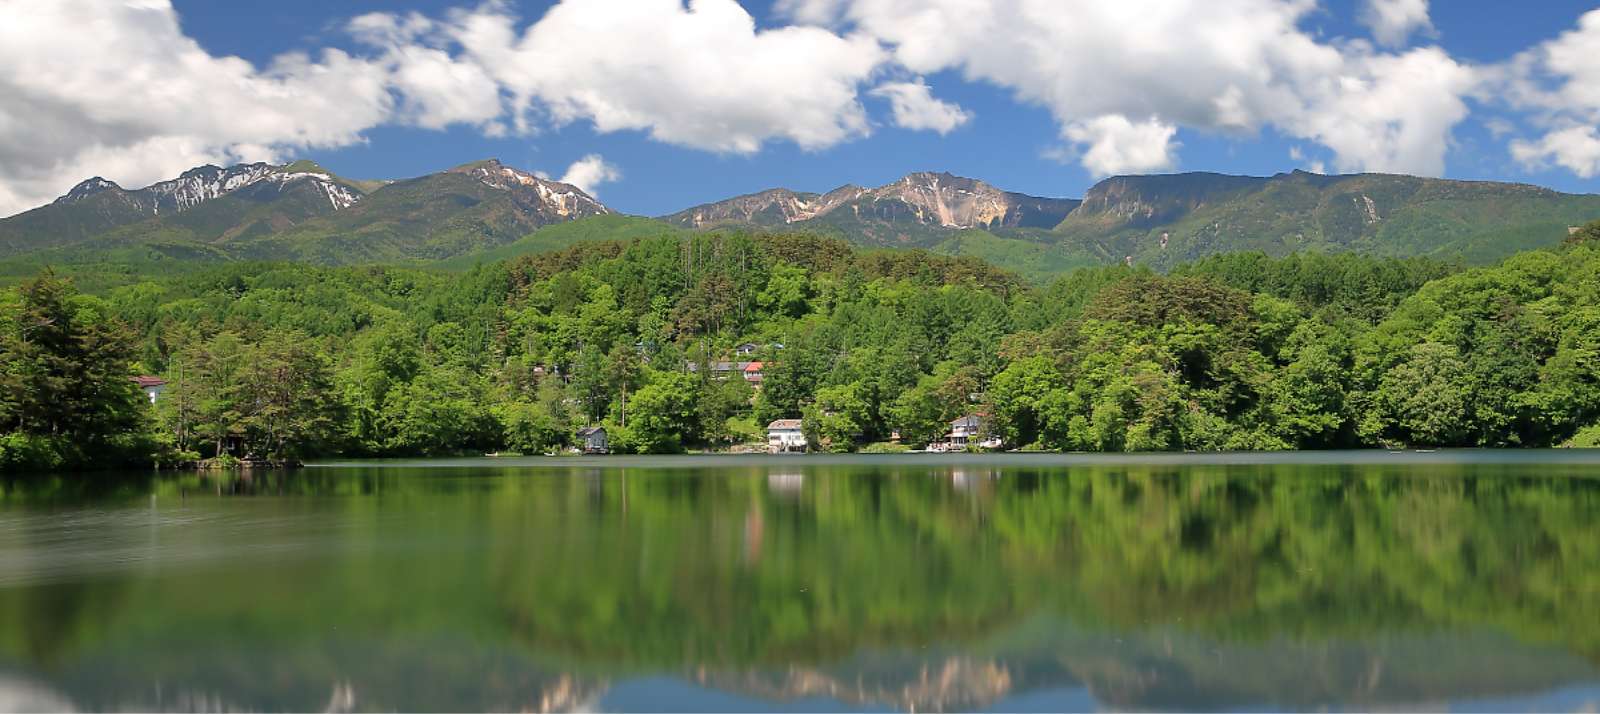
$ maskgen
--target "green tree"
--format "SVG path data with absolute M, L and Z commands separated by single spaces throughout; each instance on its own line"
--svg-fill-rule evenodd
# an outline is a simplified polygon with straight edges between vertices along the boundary
M 1383 377 L 1374 399 L 1377 408 L 1364 426 L 1370 435 L 1391 438 L 1407 444 L 1426 446 L 1448 446 L 1461 444 L 1467 433 L 1468 394 L 1464 376 L 1465 365 L 1454 347 L 1429 341 L 1413 347 L 1407 360 L 1387 372 Z
M 655 372 L 650 377 L 649 383 L 636 392 L 633 402 L 633 417 L 628 429 L 640 453 L 673 453 L 681 451 L 685 445 L 697 442 L 699 421 L 696 406 L 696 394 L 699 384 L 697 380 L 689 375 L 675 372 Z

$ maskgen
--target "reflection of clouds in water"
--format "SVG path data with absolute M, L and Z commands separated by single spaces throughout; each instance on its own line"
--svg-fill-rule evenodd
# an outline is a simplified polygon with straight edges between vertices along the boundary
M 780 472 L 768 474 L 767 479 L 769 491 L 777 495 L 790 496 L 796 496 L 802 491 L 805 476 L 801 473 L 786 473 Z
M 702 670 L 695 672 L 695 680 L 702 685 L 772 700 L 788 701 L 824 697 L 852 706 L 888 706 L 906 712 L 935 712 L 975 710 L 993 705 L 1012 690 L 1015 678 L 1003 663 L 953 655 L 938 661 L 929 661 L 898 679 L 893 677 L 874 681 L 860 673 L 840 675 L 811 667 L 793 666 L 777 672 L 713 673 Z
M 0 674 L 0 712 L 75 712 L 78 708 L 64 696 L 40 684 L 24 680 L 14 676 Z
M 0 534 L 0 587 L 60 581 L 80 576 L 136 571 L 159 564 L 165 567 L 223 562 L 242 557 L 313 557 L 324 554 L 343 524 L 336 514 L 295 514 L 275 513 L 252 517 L 239 512 L 203 512 L 180 507 L 160 509 L 154 505 L 147 508 L 83 511 L 71 514 L 43 513 L 7 514 L 8 526 Z

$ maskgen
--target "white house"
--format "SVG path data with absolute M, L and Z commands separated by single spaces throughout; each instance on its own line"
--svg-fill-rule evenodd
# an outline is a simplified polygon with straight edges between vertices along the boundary
M 159 377 L 151 376 L 138 376 L 132 378 L 145 393 L 150 403 L 154 404 L 167 385 L 167 381 Z
M 805 451 L 807 443 L 802 428 L 802 421 L 798 419 L 779 419 L 770 423 L 767 428 L 769 452 L 774 453 L 793 451 Z
M 950 422 L 951 430 L 945 440 L 947 450 L 964 450 L 970 445 L 975 445 L 990 449 L 999 448 L 1002 444 L 998 438 L 986 437 L 986 423 L 982 416 L 975 415 L 967 415 Z

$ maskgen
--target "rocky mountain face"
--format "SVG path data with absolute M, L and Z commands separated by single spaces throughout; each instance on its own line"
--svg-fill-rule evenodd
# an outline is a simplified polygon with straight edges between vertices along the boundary
M 982 181 L 940 173 L 912 173 L 892 183 L 875 188 L 846 185 L 824 194 L 804 193 L 778 188 L 699 206 L 662 218 L 667 222 L 688 228 L 703 229 L 730 226 L 772 227 L 812 224 L 808 227 L 882 234 L 894 233 L 897 226 L 913 232 L 936 229 L 1050 228 L 1057 224 L 1078 204 L 1077 200 L 1035 197 L 1000 190 Z
M 1207 173 L 1142 176 L 1121 176 L 1108 178 L 1089 188 L 1073 220 L 1120 225 L 1149 225 L 1177 219 L 1207 205 L 1227 200 L 1242 193 L 1260 188 L 1269 179 Z
M 309 160 L 286 165 L 244 164 L 231 167 L 201 166 L 170 180 L 132 191 L 99 177 L 84 181 L 53 203 L 0 222 L 0 254 L 70 249 L 85 254 L 135 246 L 205 248 L 200 254 L 254 258 L 337 262 L 442 258 L 512 242 L 545 225 L 609 213 L 609 209 L 579 189 L 487 160 L 404 181 L 362 183 L 339 178 Z
M 283 168 L 265 163 L 250 163 L 224 168 L 212 165 L 201 166 L 185 172 L 176 178 L 131 191 L 101 177 L 94 177 L 82 182 L 51 204 L 59 206 L 77 205 L 97 196 L 110 195 L 151 216 L 185 210 L 208 200 L 216 198 L 275 173 Z
M 411 179 L 392 182 L 370 192 L 356 205 L 233 247 L 234 254 L 247 258 L 304 260 L 321 263 L 398 262 L 445 259 L 490 250 L 515 242 L 544 226 L 612 213 L 609 209 L 575 186 L 542 178 L 490 159 Z
M 539 225 L 585 217 L 610 213 L 609 209 L 575 186 L 545 179 L 502 164 L 497 160 L 490 159 L 453 168 L 448 172 L 466 175 L 476 179 L 486 186 L 507 192 L 520 207 Z
M 796 192 L 785 188 L 776 188 L 690 208 L 663 219 L 686 228 L 703 229 L 733 225 L 780 226 L 810 219 L 818 214 L 820 194 Z
M 190 169 L 178 177 L 130 191 L 100 176 L 85 180 L 48 205 L 0 221 L 0 254 L 72 245 L 115 232 L 124 240 L 175 233 L 208 241 L 236 231 L 216 224 L 228 222 L 227 216 L 233 213 L 259 213 L 260 205 L 307 190 L 322 198 L 308 207 L 297 207 L 289 219 L 269 222 L 269 226 L 285 227 L 312 215 L 344 209 L 361 200 L 363 191 L 309 161 L 279 166 L 265 163 L 240 164 L 226 168 L 210 165 Z M 245 192 L 251 199 L 208 212 L 207 218 L 199 221 L 177 218 L 203 206 L 214 209 L 213 203 Z M 198 224 L 216 227 L 215 235 L 193 236 L 182 226 Z

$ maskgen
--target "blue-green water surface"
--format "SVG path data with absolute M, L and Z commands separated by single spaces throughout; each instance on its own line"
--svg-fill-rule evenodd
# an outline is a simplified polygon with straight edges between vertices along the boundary
M 1592 710 L 1600 704 L 1600 453 L 1577 451 L 1446 451 L 1132 456 L 589 457 L 353 462 L 237 477 L 192 475 L 46 476 L 0 482 L 0 710 L 399 710 L 870 711 L 1065 710 Z

